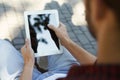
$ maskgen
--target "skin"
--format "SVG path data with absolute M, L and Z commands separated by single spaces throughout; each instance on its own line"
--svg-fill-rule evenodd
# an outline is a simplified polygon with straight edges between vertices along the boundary
M 116 22 L 118 22 L 116 17 L 117 17 L 115 13 L 107 6 L 101 1 L 103 0 L 91 0 L 90 5 L 87 7 L 86 5 L 87 12 L 86 15 L 90 14 L 86 17 L 89 18 L 89 24 L 93 26 L 89 26 L 89 28 L 91 32 L 95 37 L 97 39 L 98 45 L 97 61 L 98 64 L 119 64 L 120 62 L 120 49 L 119 51 L 120 45 L 120 35 L 119 37 L 120 33 L 120 25 Z M 85 0 L 85 4 L 87 4 L 87 0 Z M 91 10 L 87 10 L 89 9 L 90 6 Z
M 81 65 L 84 64 L 92 64 L 96 61 L 96 57 L 88 52 L 82 48 L 80 47 L 69 38 L 66 28 L 64 24 L 60 23 L 60 24 L 59 28 L 57 28 L 51 25 L 49 25 L 49 28 L 53 30 L 53 32 L 54 30 L 56 34 L 60 40 L 63 46 L 65 46 L 71 53 L 78 61 Z M 61 32 L 62 30 L 62 34 Z
M 109 64 L 113 65 L 120 64 L 120 49 L 119 51 L 120 45 L 120 29 L 116 20 L 116 17 L 113 11 L 103 3 L 102 2 L 101 0 L 85 0 L 86 14 L 86 19 L 88 23 L 89 27 L 88 27 L 93 36 L 97 39 L 98 44 L 98 48 L 97 57 L 94 56 L 83 49 L 73 42 L 69 37 L 66 30 L 65 25 L 61 23 L 59 27 L 60 28 L 55 28 L 54 26 L 50 25 L 48 25 L 50 29 L 54 30 L 57 36 L 60 40 L 63 46 L 65 46 L 78 61 L 79 62 L 83 65 L 93 65 L 97 58 L 97 64 L 102 64 L 104 65 Z M 32 78 L 32 73 L 34 62 L 34 58 L 33 53 L 31 49 L 29 43 L 28 45 L 26 41 L 26 44 L 24 44 L 28 47 L 24 47 L 21 49 L 22 53 L 25 63 L 25 64 L 22 75 L 21 76 L 20 80 L 31 80 Z M 62 30 L 62 34 L 61 32 Z
M 28 39 L 26 39 L 26 41 L 25 45 L 21 48 L 21 52 L 24 60 L 24 66 L 23 71 L 21 75 L 20 80 L 32 80 L 32 75 L 35 59 L 34 61 L 34 56 L 32 48 L 30 47 L 30 43 Z

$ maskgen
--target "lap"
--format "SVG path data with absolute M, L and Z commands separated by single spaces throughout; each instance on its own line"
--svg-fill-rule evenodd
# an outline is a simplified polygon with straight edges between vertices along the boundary
M 24 63 L 21 53 L 14 48 L 9 42 L 2 40 L 0 40 L 0 52 L 1 50 L 0 55 L 0 76 L 1 80 L 15 80 L 15 78 L 18 78 L 21 74 L 23 69 Z M 70 54 L 68 50 L 63 47 L 63 52 L 62 54 L 54 55 L 48 57 L 48 67 L 49 71 L 47 73 L 43 74 L 41 74 L 38 70 L 34 69 L 33 74 L 33 80 L 37 79 L 38 77 L 43 75 L 43 77 L 47 75 L 48 76 L 50 76 L 52 72 L 53 73 L 67 73 L 67 72 L 72 65 L 72 64 L 76 64 L 77 62 L 75 58 Z
M 76 60 L 70 53 L 67 49 L 63 47 L 63 52 L 64 53 L 50 56 L 48 56 L 48 72 L 45 73 L 38 76 L 37 80 L 42 80 L 55 74 L 67 74 L 70 68 L 73 64 L 78 64 L 78 62 Z
M 69 70 L 70 67 L 74 64 L 78 64 L 77 60 L 73 57 L 69 51 L 64 47 L 63 48 L 63 52 L 64 53 L 50 56 L 48 56 L 48 69 L 49 71 L 53 71 L 56 70 L 54 71 L 59 70 Z
M 0 55 L 0 79 L 3 80 L 17 80 L 20 76 L 23 70 L 24 63 L 21 53 L 14 48 L 10 43 L 4 40 L 0 40 L 0 52 L 1 50 Z M 35 80 L 35 78 L 38 78 L 36 77 L 42 73 L 38 72 L 38 70 L 34 69 L 33 72 L 33 80 Z

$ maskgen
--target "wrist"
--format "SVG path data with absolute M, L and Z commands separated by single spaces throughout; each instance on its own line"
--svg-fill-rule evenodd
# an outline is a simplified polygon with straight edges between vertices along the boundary
M 24 70 L 31 72 L 32 72 L 34 67 L 33 66 L 25 65 L 24 66 Z
M 70 38 L 64 38 L 62 41 L 62 45 L 66 47 L 69 46 L 72 41 Z
M 34 66 L 34 59 L 24 59 L 24 65 L 29 66 Z
M 35 67 L 34 66 L 34 64 L 32 63 L 26 63 L 25 62 L 24 67 L 31 68 Z

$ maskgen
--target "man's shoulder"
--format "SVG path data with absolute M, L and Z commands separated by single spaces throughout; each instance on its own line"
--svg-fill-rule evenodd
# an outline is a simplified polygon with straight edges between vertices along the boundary
M 80 80 L 78 79 L 83 80 L 89 80 L 93 79 L 98 80 L 99 78 L 104 79 L 112 79 L 116 80 L 120 79 L 118 75 L 120 74 L 120 65 L 84 65 L 80 66 L 77 65 L 73 66 L 72 66 L 67 76 L 64 80 Z
M 101 74 L 99 73 L 106 74 L 109 72 L 111 74 L 113 74 L 118 72 L 119 71 L 120 73 L 120 65 L 84 65 L 80 66 L 78 65 L 74 65 L 76 66 L 72 66 L 69 72 L 69 74 L 76 74 L 76 76 L 78 72 L 80 76 L 81 73 L 81 75 L 86 74 L 92 75 L 93 74 Z M 114 70 L 114 73 L 113 72 Z M 104 73 L 102 73 L 102 72 L 103 72 Z

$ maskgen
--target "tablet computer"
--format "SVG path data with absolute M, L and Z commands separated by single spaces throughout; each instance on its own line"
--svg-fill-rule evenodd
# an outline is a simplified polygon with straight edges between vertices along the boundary
M 63 52 L 62 49 L 60 42 L 55 33 L 55 32 L 48 28 L 48 24 L 51 24 L 55 26 L 55 27 L 59 27 L 59 22 L 58 11 L 56 10 L 43 10 L 41 11 L 26 11 L 24 12 L 25 24 L 26 38 L 28 38 L 30 40 L 31 46 L 35 54 L 35 57 L 45 56 L 57 54 L 61 54 Z

